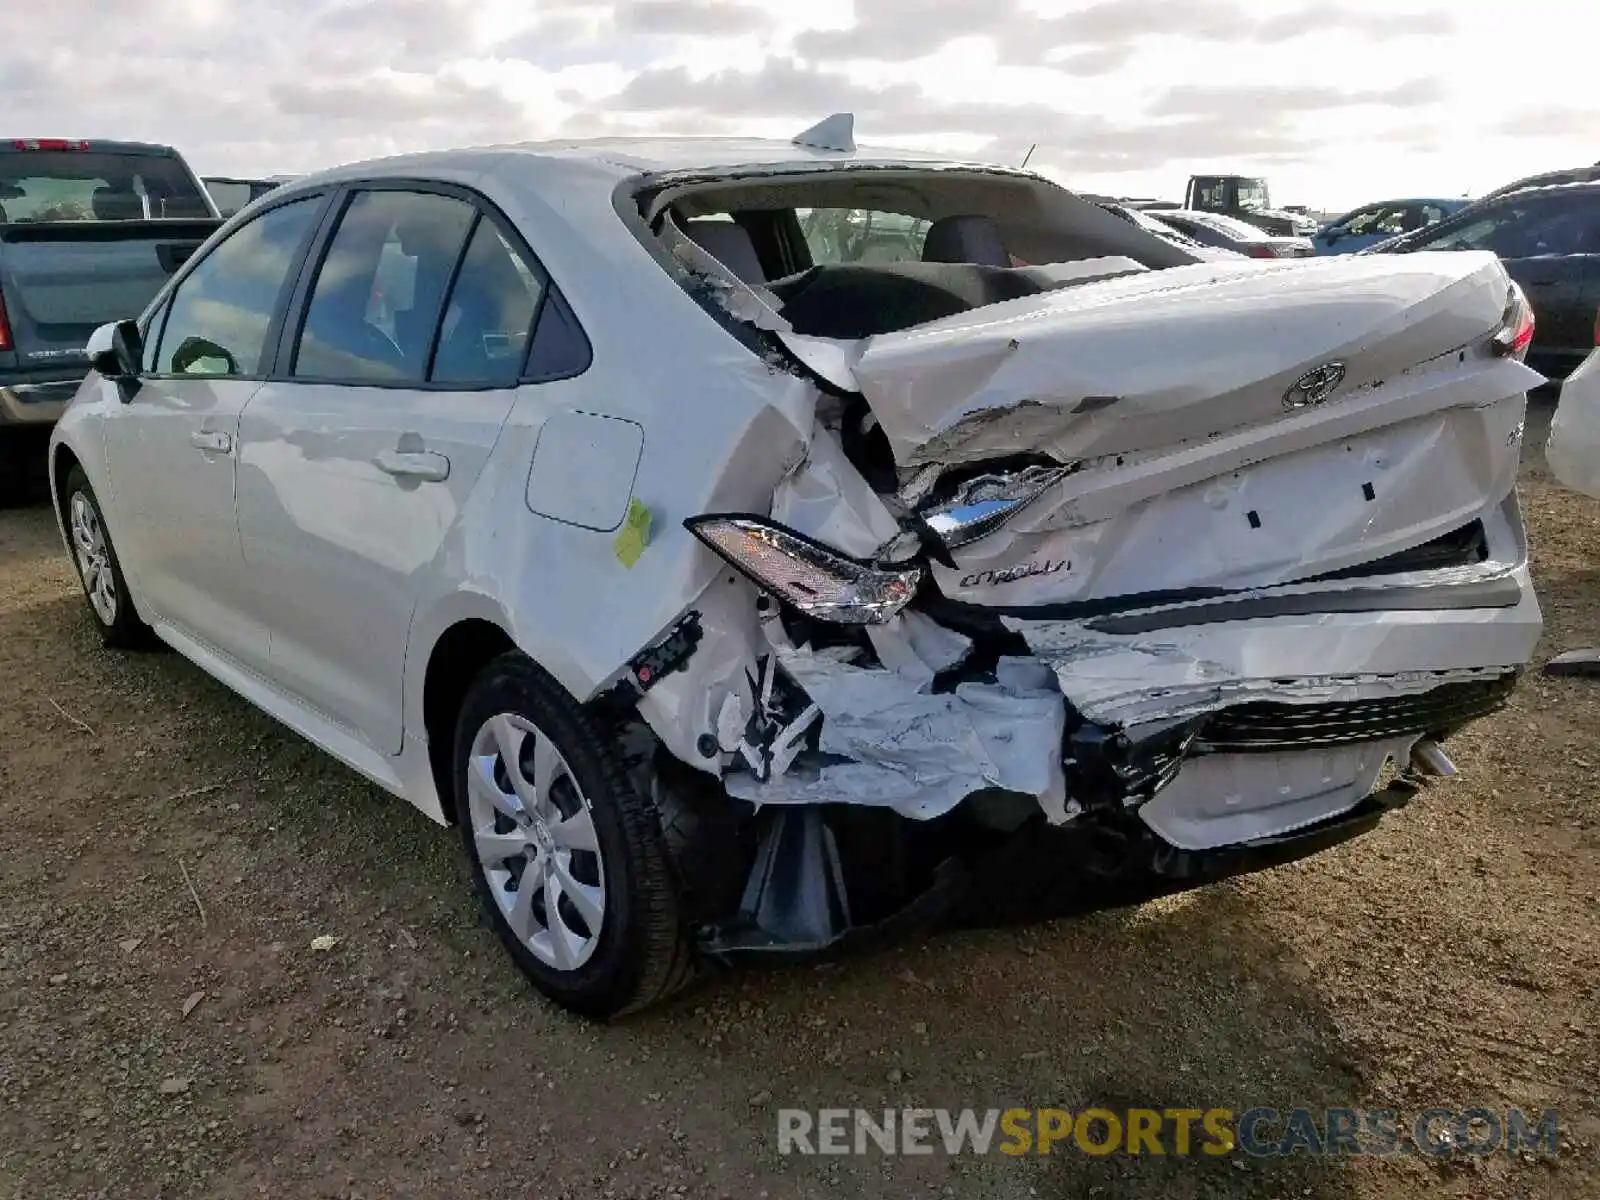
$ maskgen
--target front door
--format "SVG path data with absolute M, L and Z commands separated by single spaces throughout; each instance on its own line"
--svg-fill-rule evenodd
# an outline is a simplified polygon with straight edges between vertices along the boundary
M 418 598 L 440 574 L 463 570 L 453 533 L 514 401 L 541 284 L 489 219 L 464 196 L 394 187 L 352 192 L 305 302 L 303 324 L 278 372 L 246 408 L 240 431 L 238 510 L 247 578 L 270 634 L 269 658 L 274 681 L 381 753 L 399 753 L 402 741 L 402 680 L 408 630 Z
M 235 466 L 241 413 L 262 384 L 265 355 L 291 271 L 323 205 L 324 197 L 310 196 L 271 209 L 231 234 L 185 275 L 150 328 L 146 370 L 127 404 L 111 403 L 105 425 L 106 452 L 118 523 L 113 532 L 147 615 L 257 669 L 265 663 L 266 633 L 252 614 L 235 517 Z

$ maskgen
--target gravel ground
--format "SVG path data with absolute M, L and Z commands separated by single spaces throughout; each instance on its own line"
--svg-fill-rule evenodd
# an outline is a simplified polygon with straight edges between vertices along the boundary
M 1600 684 L 1529 676 L 1510 708 L 1452 744 L 1462 776 L 1434 788 L 1371 835 L 1306 862 L 1147 905 L 1019 931 L 954 933 L 846 965 L 725 974 L 661 1010 L 610 1028 L 580 1024 L 534 998 L 475 919 L 455 840 L 287 733 L 173 654 L 116 655 L 100 651 L 45 506 L 0 513 L 0 1193 L 10 1197 L 791 1197 L 825 1195 L 1004 1197 L 1600 1196 L 1600 1039 L 1596 1039 L 1600 828 L 1593 804 Z M 1089 1156 L 780 1158 L 774 1138 L 778 1106 L 1120 1106 L 1507 1107 L 1562 1111 L 1561 1156 L 1459 1160 Z M 1541 654 L 1600 641 L 1600 506 L 1552 486 L 1538 453 L 1547 412 L 1531 421 L 1524 493 L 1549 627 Z

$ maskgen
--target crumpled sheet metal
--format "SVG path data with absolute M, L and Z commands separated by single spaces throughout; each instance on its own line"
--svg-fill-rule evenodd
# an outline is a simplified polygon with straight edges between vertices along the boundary
M 1464 253 L 1448 255 L 1331 258 L 1283 265 L 1211 263 L 1132 275 L 1004 302 L 868 340 L 852 370 L 855 381 L 883 428 L 904 480 L 928 462 L 952 466 L 1013 453 L 1042 452 L 1064 462 L 1193 441 L 1285 417 L 1284 393 L 1307 369 L 1336 359 L 1348 367 L 1341 390 L 1346 395 L 1384 383 L 1420 362 L 1488 336 L 1504 311 L 1506 276 L 1491 255 Z
M 901 526 L 847 458 L 837 438 L 819 423 L 814 424 L 805 458 L 776 486 L 770 511 L 771 519 L 849 556 L 862 559 L 873 557 L 880 548 L 902 535 Z
M 1338 437 L 1241 466 L 1224 438 L 1211 445 L 1225 470 L 1191 483 L 1175 454 L 1165 464 L 1177 478 L 1170 489 L 1160 490 L 1159 466 L 1076 473 L 1055 484 L 991 535 L 956 551 L 954 570 L 935 563 L 930 568 L 945 594 L 953 599 L 1015 607 L 1078 601 L 1092 597 L 1204 587 L 1237 590 L 1277 585 L 1370 562 L 1457 529 L 1475 518 L 1498 530 L 1508 523 L 1502 511 L 1515 486 L 1526 401 L 1519 393 L 1475 407 L 1449 407 L 1357 435 Z M 962 583 L 1024 563 L 1070 565 L 975 589 Z M 1360 485 L 1369 480 L 1378 489 L 1370 499 Z M 1305 503 L 1313 489 L 1320 503 Z
M 1138 810 L 1140 818 L 1164 840 L 1180 849 L 1201 850 L 1280 836 L 1344 813 L 1372 792 L 1387 762 L 1408 763 L 1416 735 L 1378 741 L 1283 753 L 1209 754 L 1187 760 L 1179 774 Z
M 1528 663 L 1543 627 L 1540 610 L 1523 566 L 1512 573 L 1522 587 L 1522 599 L 1515 607 L 1313 614 L 1220 622 L 1142 635 L 1116 635 L 1097 632 L 1077 622 L 1003 619 L 1055 673 L 1063 694 L 1086 719 L 1103 725 L 1127 727 L 1194 716 L 1246 702 L 1327 703 L 1420 693 L 1449 682 L 1497 675 Z
M 807 648 L 778 649 L 780 663 L 824 713 L 819 749 L 853 760 L 805 770 L 798 767 L 766 784 L 732 772 L 723 779 L 731 795 L 757 803 L 847 803 L 886 807 L 909 819 L 927 820 L 947 813 L 971 793 L 995 787 L 1037 796 L 1049 820 L 1065 821 L 1066 788 L 1061 753 L 1066 707 L 1049 670 L 1033 659 L 1001 659 L 995 684 L 962 684 L 952 693 L 933 694 L 921 690 L 918 681 L 894 670 L 858 667 Z

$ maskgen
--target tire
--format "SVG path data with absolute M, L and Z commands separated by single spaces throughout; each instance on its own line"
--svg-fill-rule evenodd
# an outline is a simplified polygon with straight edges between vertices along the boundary
M 75 465 L 69 472 L 65 482 L 63 512 L 73 560 L 83 587 L 89 612 L 106 646 L 121 649 L 146 647 L 154 642 L 153 633 L 137 612 L 96 496 L 82 468 Z
M 538 991 L 565 1008 L 590 1018 L 611 1019 L 656 1003 L 688 984 L 694 973 L 692 950 L 655 806 L 631 783 L 625 756 L 555 680 L 519 651 L 493 659 L 472 683 L 459 714 L 452 762 L 457 820 L 475 888 L 491 928 Z M 513 759 L 518 765 L 515 780 L 506 767 Z

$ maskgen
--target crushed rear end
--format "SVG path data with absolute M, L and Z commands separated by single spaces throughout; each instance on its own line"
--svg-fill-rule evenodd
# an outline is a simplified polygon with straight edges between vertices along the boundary
M 1176 885 L 1300 856 L 1359 832 L 1451 766 L 1441 743 L 1504 703 L 1542 632 L 1516 490 L 1527 390 L 1542 380 L 1522 363 L 1533 318 L 1492 255 L 1443 254 L 1266 264 L 1225 261 L 1151 271 L 1123 259 L 1064 265 L 1040 292 L 854 341 L 798 333 L 760 289 L 729 289 L 727 307 L 761 328 L 820 389 L 811 442 L 762 512 L 700 514 L 685 524 L 758 588 L 756 653 L 690 663 L 686 685 L 707 688 L 724 792 L 770 818 L 737 911 L 707 938 L 720 948 L 826 946 L 866 922 L 850 872 L 882 872 L 884 830 L 933 847 L 902 903 L 959 893 L 952 862 L 988 858 L 1017 887 L 1028 873 L 1075 881 L 1131 872 Z M 850 836 L 829 822 L 842 811 L 846 826 L 874 813 L 873 851 L 852 865 Z

